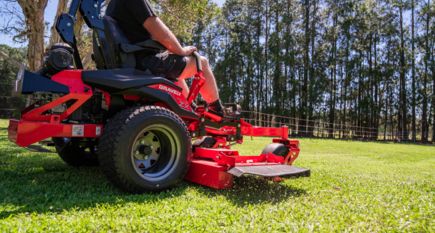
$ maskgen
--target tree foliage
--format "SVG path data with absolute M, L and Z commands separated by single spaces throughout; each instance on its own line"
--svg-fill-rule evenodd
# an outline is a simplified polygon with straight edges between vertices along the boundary
M 223 24 L 219 24 L 214 30 L 220 32 L 222 49 L 218 50 L 216 72 L 224 100 L 240 102 L 244 109 L 287 115 L 293 119 L 291 125 L 295 133 L 312 137 L 316 129 L 315 122 L 325 122 L 329 137 L 339 137 L 351 131 L 359 137 L 376 139 L 383 134 L 401 140 L 412 139 L 413 121 L 419 139 L 426 142 L 433 114 L 434 106 L 429 106 L 434 94 L 434 87 L 429 81 L 434 75 L 430 68 L 434 63 L 434 3 L 429 0 L 412 2 L 403 0 L 392 1 L 356 0 L 307 0 L 303 1 L 228 0 L 222 9 Z M 412 89 L 412 63 L 415 71 L 415 90 Z M 416 16 L 413 24 L 410 19 L 413 4 Z M 413 51 L 411 27 L 414 27 L 415 48 Z M 411 117 L 413 106 L 416 110 L 416 117 Z
M 0 45 L 0 117 L 5 117 L 13 115 L 17 111 L 13 111 L 17 108 L 23 107 L 24 101 L 23 97 L 13 97 L 11 96 L 14 85 L 15 84 L 16 72 L 20 67 L 21 61 L 25 60 L 25 50 L 23 49 L 12 48 L 8 46 L 4 45 Z

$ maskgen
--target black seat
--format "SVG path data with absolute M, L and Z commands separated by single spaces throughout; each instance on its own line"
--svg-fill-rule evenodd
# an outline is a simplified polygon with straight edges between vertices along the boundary
M 158 53 L 167 49 L 156 41 L 149 40 L 132 45 L 120 27 L 116 20 L 109 16 L 104 16 L 103 20 L 104 30 L 105 31 L 94 33 L 94 59 L 96 62 L 98 67 L 104 67 L 105 69 L 126 68 L 136 68 L 136 58 L 135 54 L 138 52 L 146 51 L 150 53 Z M 104 62 L 104 66 L 101 64 Z
M 112 64 L 115 63 L 109 60 L 110 59 L 109 55 L 105 54 L 109 54 L 109 50 L 108 46 L 107 41 L 105 37 L 104 31 L 99 29 L 94 29 L 93 32 L 93 53 L 92 57 L 96 64 L 96 68 L 99 69 L 109 69 L 108 64 Z
M 116 69 L 106 70 L 84 71 L 82 73 L 82 78 L 85 83 L 94 87 L 107 91 L 111 93 L 129 89 L 137 89 L 142 87 L 151 85 L 156 84 L 164 84 L 172 87 L 178 90 L 182 90 L 172 82 L 166 79 L 161 77 L 157 77 L 153 76 L 141 71 L 129 68 L 131 69 Z
M 130 44 L 130 42 L 122 31 L 115 19 L 114 19 L 109 16 L 105 16 L 103 19 L 104 29 L 104 34 L 105 38 L 108 48 L 105 55 L 107 62 L 106 66 L 108 69 L 119 68 L 136 68 L 136 60 L 134 52 L 127 53 L 122 50 L 121 46 L 126 44 Z

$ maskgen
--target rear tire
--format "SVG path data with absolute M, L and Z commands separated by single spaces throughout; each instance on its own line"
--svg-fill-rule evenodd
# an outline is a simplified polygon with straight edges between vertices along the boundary
M 95 142 L 82 142 L 78 139 L 70 138 L 52 138 L 55 145 L 55 148 L 58 154 L 63 161 L 70 166 L 75 167 L 87 166 L 90 167 L 99 165 L 98 158 L 96 152 Z
M 277 156 L 281 156 L 284 157 L 288 155 L 289 151 L 289 149 L 284 145 L 280 143 L 272 143 L 268 145 L 263 149 L 262 154 L 267 154 L 271 153 Z
M 173 187 L 181 182 L 187 172 L 191 157 L 191 140 L 186 126 L 180 118 L 170 110 L 164 108 L 152 106 L 146 106 L 142 107 L 136 107 L 122 111 L 113 117 L 107 124 L 100 141 L 98 154 L 102 170 L 111 182 L 121 189 L 133 193 L 141 193 L 149 191 L 158 191 Z

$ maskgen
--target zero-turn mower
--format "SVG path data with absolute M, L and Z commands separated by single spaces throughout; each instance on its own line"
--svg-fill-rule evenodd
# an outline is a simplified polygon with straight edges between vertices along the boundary
M 27 95 L 32 102 L 23 111 L 19 120 L 11 119 L 9 126 L 9 139 L 23 148 L 51 138 L 57 152 L 66 163 L 72 166 L 99 165 L 110 181 L 123 190 L 135 193 L 163 190 L 174 186 L 184 179 L 196 183 L 217 189 L 223 189 L 232 187 L 234 177 L 249 175 L 274 178 L 279 181 L 281 177 L 298 176 L 309 176 L 310 170 L 292 166 L 299 153 L 299 141 L 288 139 L 289 131 L 287 127 L 255 127 L 238 117 L 226 119 L 209 112 L 206 105 L 192 106 L 204 82 L 199 55 L 195 53 L 198 71 L 193 80 L 188 98 L 184 97 L 181 89 L 172 81 L 136 69 L 135 53 L 143 51 L 152 51 L 159 52 L 166 49 L 153 40 L 135 44 L 130 44 L 113 18 L 100 16 L 102 0 L 73 0 L 68 13 L 64 13 L 58 18 L 56 29 L 66 44 L 55 44 L 46 54 L 43 67 L 37 72 L 26 71 L 23 67 L 18 74 L 15 93 Z M 75 16 L 78 10 L 93 33 L 93 59 L 96 64 L 97 70 L 84 70 L 74 34 Z M 243 142 L 243 136 L 260 136 L 275 137 L 271 144 L 267 145 L 260 155 L 244 156 L 231 149 L 231 145 Z M 236 105 L 229 105 L 234 111 L 238 110 Z

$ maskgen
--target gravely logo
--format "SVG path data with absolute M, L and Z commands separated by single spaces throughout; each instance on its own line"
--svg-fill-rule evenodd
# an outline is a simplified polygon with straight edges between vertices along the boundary
M 159 85 L 158 89 L 159 87 L 159 89 L 175 95 L 180 96 L 181 96 L 181 92 L 178 91 L 172 88 L 168 87 L 164 85 Z

